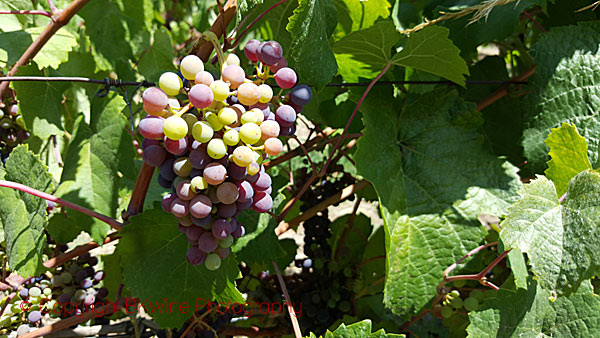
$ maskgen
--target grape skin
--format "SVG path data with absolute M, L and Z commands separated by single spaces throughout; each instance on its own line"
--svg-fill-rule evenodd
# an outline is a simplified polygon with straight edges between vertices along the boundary
M 196 84 L 190 89 L 189 94 L 189 99 L 193 106 L 200 108 L 205 108 L 211 105 L 214 99 L 214 95 L 212 90 L 207 85 L 203 84 Z
M 297 74 L 292 69 L 287 67 L 282 67 L 284 68 L 279 69 L 274 76 L 276 82 L 278 86 L 284 89 L 288 89 L 293 88 L 297 81 Z
M 183 76 L 188 80 L 194 80 L 196 75 L 200 72 L 204 71 L 204 65 L 202 61 L 198 56 L 194 55 L 188 55 L 182 59 L 180 65 L 180 69 Z
M 239 101 L 246 106 L 250 106 L 258 103 L 261 96 L 258 86 L 253 83 L 243 83 L 238 87 L 237 92 Z
M 147 164 L 152 167 L 157 167 L 161 165 L 165 161 L 166 157 L 166 153 L 163 147 L 159 145 L 152 145 L 144 149 L 143 156 L 143 161 Z
M 159 88 L 155 87 L 149 87 L 143 92 L 142 97 L 143 105 L 144 109 L 148 114 L 158 116 L 162 115 L 162 111 L 166 108 L 169 103 L 167 94 Z
M 164 136 L 163 129 L 164 119 L 154 116 L 148 116 L 143 119 L 139 122 L 138 128 L 140 132 L 145 138 L 157 140 L 162 140 Z
M 203 218 L 208 216 L 211 212 L 213 206 L 211 200 L 207 196 L 203 195 L 198 195 L 192 199 L 189 205 L 191 215 L 197 218 Z
M 239 87 L 244 82 L 245 78 L 245 73 L 243 69 L 238 65 L 229 65 L 224 68 L 222 73 L 222 77 L 223 81 L 230 83 L 230 88 L 235 89 Z
M 238 189 L 234 183 L 229 182 L 225 182 L 218 186 L 217 191 L 217 197 L 221 203 L 228 204 L 233 204 L 238 199 L 239 195 Z

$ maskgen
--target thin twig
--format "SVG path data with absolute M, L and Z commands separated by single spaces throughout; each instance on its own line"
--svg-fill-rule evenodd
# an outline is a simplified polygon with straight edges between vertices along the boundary
M 272 264 L 274 268 L 278 278 L 279 283 L 283 293 L 285 301 L 286 301 L 291 322 L 293 327 L 294 333 L 296 338 L 303 337 L 299 326 L 294 307 L 288 292 L 282 275 L 276 263 L 273 260 Z
M 100 84 L 106 84 L 106 80 L 93 79 L 82 77 L 55 77 L 33 76 L 8 76 L 6 77 L 0 77 L 0 82 L 4 82 L 11 81 L 9 82 L 24 81 L 29 81 L 52 82 L 78 82 Z M 146 84 L 153 87 L 156 83 L 151 82 L 121 81 L 117 84 L 127 86 L 137 86 Z
M 49 269 L 53 269 L 60 266 L 76 257 L 80 256 L 102 245 L 92 241 L 86 244 L 78 246 L 72 250 L 64 253 L 56 257 L 52 258 L 42 264 Z M 113 232 L 106 237 L 103 244 L 107 244 L 115 240 L 121 238 L 117 234 L 117 232 Z
M 51 137 L 53 145 L 55 156 L 57 163 L 59 167 L 63 167 L 63 162 L 61 157 L 60 150 L 57 143 L 56 136 L 57 135 L 52 135 Z
M 230 22 L 234 19 L 237 8 L 237 0 L 228 0 L 224 7 L 224 12 L 221 14 L 219 14 L 210 29 L 210 30 L 219 38 L 227 33 L 222 28 L 228 26 Z M 202 35 L 197 42 L 192 48 L 191 54 L 195 54 L 205 62 L 207 62 L 213 50 L 213 44 L 206 40 Z
M 524 10 L 523 13 L 526 17 L 536 25 L 540 31 L 545 32 L 543 33 L 548 32 L 541 25 L 528 11 Z
M 42 15 L 48 17 L 52 19 L 52 13 L 48 12 L 49 11 L 37 10 L 16 10 L 10 11 L 4 10 L 0 10 L 0 15 L 3 14 L 8 14 L 19 15 L 23 14 L 36 15 Z
M 478 103 L 476 107 L 476 111 L 480 111 L 507 95 L 509 92 L 509 86 L 503 86 L 486 98 Z M 535 66 L 518 76 L 515 80 L 522 81 L 526 80 L 534 74 L 535 70 Z
M 19 190 L 32 195 L 45 199 L 78 211 L 95 218 L 111 226 L 114 230 L 119 230 L 122 228 L 123 224 L 112 218 L 101 214 L 71 202 L 62 199 L 52 195 L 18 183 L 4 180 L 0 180 L 0 187 L 5 187 Z
M 310 165 L 312 170 L 315 171 L 316 171 L 316 169 L 315 165 L 312 160 L 310 156 L 302 142 L 294 135 L 292 138 L 299 144 L 299 146 L 302 150 Z

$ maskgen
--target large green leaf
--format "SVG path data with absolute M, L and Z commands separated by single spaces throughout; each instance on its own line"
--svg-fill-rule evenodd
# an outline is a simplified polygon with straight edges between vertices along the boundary
M 40 273 L 43 268 L 42 264 L 42 255 L 46 242 L 46 236 L 44 230 L 47 224 L 46 201 L 27 193 L 6 188 L 0 188 L 0 219 L 4 229 L 4 235 L 6 243 L 6 252 L 10 269 L 24 276 L 32 276 Z M 22 145 L 15 148 L 6 162 L 5 167 L 6 171 L 4 179 L 10 181 L 17 182 L 48 193 L 54 189 L 51 176 L 38 157 L 29 151 L 27 145 Z
M 33 41 L 31 35 L 26 32 L 22 30 L 17 30 L 4 33 L 0 33 L 0 68 L 14 65 L 18 60 L 22 54 Z
M 64 28 L 62 28 L 57 31 L 36 55 L 33 59 L 40 68 L 44 68 L 51 67 L 56 69 L 62 63 L 67 62 L 69 53 L 77 44 L 76 37 Z M 25 30 L 30 34 L 32 39 L 36 40 L 45 29 L 45 27 L 33 27 Z
M 507 217 L 501 224 L 502 230 L 500 235 L 507 249 L 516 248 L 528 254 L 531 270 L 538 280 L 541 287 L 560 294 L 574 292 L 582 281 L 600 272 L 600 260 L 596 254 L 600 249 L 600 182 L 600 175 L 592 171 L 584 171 L 571 180 L 564 204 L 559 204 L 558 197 L 553 183 L 543 176 L 523 187 L 519 201 L 509 208 Z
M 125 103 L 121 97 L 112 93 L 105 98 L 93 98 L 92 103 L 92 119 L 89 127 L 83 120 L 82 114 L 76 122 L 74 133 L 65 157 L 65 165 L 61 179 L 61 183 L 56 193 L 60 197 L 111 217 L 116 217 L 118 202 L 118 168 L 128 162 L 133 166 L 133 153 L 124 152 L 124 148 L 131 149 L 131 136 L 126 132 L 127 121 L 121 112 L 125 107 Z M 101 242 L 110 228 L 107 224 L 78 212 L 69 210 L 65 216 L 57 214 L 51 219 L 50 230 L 54 238 L 63 243 L 72 240 L 82 231 L 88 232 L 96 242 Z
M 337 64 L 328 40 L 332 34 L 337 22 L 337 10 L 332 0 L 299 0 L 299 6 L 294 10 L 294 14 L 289 18 L 289 22 L 285 29 L 291 33 L 292 39 L 291 50 L 289 54 L 288 60 L 291 66 L 297 71 L 300 81 L 304 83 L 309 83 L 317 87 L 325 85 L 337 73 Z
M 0 32 L 2 31 L 7 32 L 12 31 L 16 31 L 22 29 L 22 24 L 31 22 L 32 18 L 27 15 L 10 15 L 4 14 L 0 23 Z M 30 10 L 34 9 L 32 1 L 24 0 L 0 0 L 0 10 Z
M 237 2 L 236 21 L 236 26 L 239 26 L 240 22 L 256 7 L 262 4 L 264 0 L 241 0 Z M 246 22 L 247 25 L 250 22 Z
M 549 299 L 552 295 L 541 287 L 538 283 L 530 279 L 526 290 L 520 289 L 516 291 L 512 289 L 501 288 L 498 292 L 496 297 L 487 298 L 480 309 L 469 313 L 470 324 L 467 330 L 469 336 L 474 338 L 495 337 L 501 338 L 506 337 L 596 337 L 600 335 L 600 297 L 594 293 L 589 281 L 583 282 L 576 292 L 567 297 L 560 297 L 554 301 Z
M 130 223 L 124 227 L 116 252 L 120 256 L 124 284 L 130 288 L 134 297 L 139 297 L 146 309 L 150 309 L 149 305 L 155 308 L 148 313 L 163 327 L 179 327 L 207 302 L 243 303 L 244 299 L 235 286 L 235 280 L 239 274 L 237 263 L 232 255 L 224 261 L 217 271 L 209 271 L 203 265 L 193 266 L 187 262 L 186 253 L 189 246 L 186 236 L 178 231 L 177 222 L 172 216 L 159 209 L 152 209 L 132 218 Z M 159 311 L 155 304 L 160 304 L 175 302 L 179 307 L 187 305 L 187 312 Z
M 369 28 L 380 18 L 384 19 L 389 17 L 391 4 L 386 0 L 373 0 L 365 1 L 343 0 L 335 0 L 339 15 L 339 25 L 346 35 L 351 32 Z M 346 20 L 343 19 L 347 16 Z
M 322 338 L 387 338 L 385 337 L 395 338 L 406 337 L 402 334 L 387 333 L 382 329 L 372 333 L 372 324 L 371 320 L 367 319 L 350 325 L 341 324 L 332 332 L 328 330 Z M 316 338 L 317 336 L 311 333 L 309 337 Z
M 175 67 L 173 63 L 174 54 L 173 53 L 173 44 L 168 32 L 163 28 L 155 32 L 153 44 L 151 46 L 142 57 L 138 65 L 138 71 L 149 81 L 157 81 L 161 74 L 166 71 L 174 71 Z
M 547 176 L 553 181 L 559 196 L 561 196 L 566 192 L 570 180 L 580 172 L 587 169 L 592 169 L 588 156 L 586 140 L 577 131 L 576 127 L 567 123 L 563 123 L 561 127 L 552 129 L 552 131 L 545 141 L 546 145 L 550 148 L 549 154 L 551 159 L 548 163 L 548 168 L 545 172 Z
M 61 108 L 62 94 L 70 85 L 64 82 L 31 82 L 19 81 L 12 84 L 20 98 L 19 103 L 19 107 L 26 126 L 28 130 L 41 139 L 45 139 L 52 135 L 63 135 L 63 127 L 61 119 Z M 43 76 L 34 63 L 30 65 L 19 67 L 16 76 Z
M 530 81 L 531 94 L 527 103 L 522 105 L 528 110 L 525 116 L 526 128 L 523 138 L 524 151 L 530 166 L 539 173 L 546 168 L 548 148 L 543 142 L 550 128 L 558 127 L 565 121 L 577 126 L 578 130 L 588 143 L 588 155 L 592 164 L 597 163 L 600 134 L 600 98 L 597 94 L 600 81 L 600 23 L 594 22 L 571 26 L 554 28 L 547 34 L 542 35 L 539 42 L 531 49 L 536 62 L 536 70 Z
M 411 35 L 402 51 L 394 55 L 392 59 L 393 64 L 419 69 L 445 78 L 463 86 L 465 85 L 465 81 L 464 74 L 468 75 L 469 71 L 465 61 L 460 55 L 460 51 L 452 42 L 448 37 L 449 32 L 447 28 L 435 26 L 430 26 Z
M 482 213 L 501 215 L 515 197 L 520 184 L 515 168 L 492 155 L 476 130 L 480 120 L 479 114 L 474 112 L 474 106 L 460 101 L 454 92 L 445 93 L 438 90 L 422 96 L 411 97 L 403 108 L 397 108 L 398 101 L 376 95 L 381 91 L 375 90 L 366 98 L 363 109 L 365 128 L 355 158 L 358 173 L 373 183 L 378 194 L 387 234 L 387 268 L 385 301 L 395 314 L 406 315 L 417 312 L 430 301 L 441 278 L 443 270 L 477 245 L 486 233 L 475 218 Z

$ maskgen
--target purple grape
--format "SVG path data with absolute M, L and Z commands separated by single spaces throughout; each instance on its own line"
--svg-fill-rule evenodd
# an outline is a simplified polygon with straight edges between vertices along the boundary
M 142 142 L 142 148 L 143 150 L 152 145 L 159 145 L 161 144 L 160 140 L 159 140 L 144 138 Z
M 275 41 L 269 41 L 265 43 L 260 47 L 259 53 L 261 61 L 268 65 L 272 65 L 276 64 L 280 61 L 283 56 L 283 51 L 280 44 Z
M 238 180 L 244 179 L 247 173 L 245 167 L 241 167 L 237 165 L 233 162 L 231 162 L 228 167 L 228 174 L 231 179 Z
M 189 205 L 190 212 L 192 216 L 200 219 L 206 217 L 211 213 L 212 207 L 212 202 L 208 196 L 204 195 L 198 195 L 192 199 Z
M 302 84 L 297 86 L 291 91 L 290 96 L 290 100 L 294 103 L 301 106 L 304 106 L 308 104 L 312 98 L 312 92 L 309 86 L 305 85 L 306 84 Z
M 28 321 L 32 324 L 34 324 L 40 321 L 42 316 L 41 312 L 36 310 L 29 312 L 27 319 L 28 317 Z
M 24 288 L 19 291 L 19 296 L 20 294 L 21 299 L 25 300 L 28 296 L 29 294 L 29 290 L 26 288 Z
M 55 208 L 57 204 L 56 203 L 52 201 L 46 200 L 47 205 L 47 209 L 50 210 L 54 209 Z
M 165 161 L 166 157 L 166 153 L 163 147 L 159 145 L 151 145 L 146 148 L 143 152 L 143 161 L 147 164 L 152 167 L 157 167 L 161 165 Z
M 198 248 L 202 251 L 206 253 L 210 253 L 218 247 L 218 240 L 213 236 L 212 232 L 207 232 L 203 234 L 199 237 L 198 244 Z
M 147 116 L 141 120 L 138 126 L 140 132 L 145 138 L 158 140 L 162 140 L 164 137 L 163 129 L 163 125 L 164 119 L 160 117 L 152 116 Z
M 62 304 L 66 304 L 70 302 L 71 298 L 71 295 L 64 293 L 57 298 L 58 303 Z
M 261 191 L 259 191 L 255 193 L 254 199 L 254 203 L 252 207 L 255 210 L 260 213 L 264 213 L 268 211 L 272 208 L 273 204 L 273 202 L 271 196 Z
M 234 217 L 232 217 L 230 221 L 231 227 L 231 232 L 233 233 L 237 228 L 240 224 L 238 220 Z
M 256 175 L 246 175 L 245 180 L 252 184 L 258 179 L 258 174 L 254 174 Z
M 257 60 L 263 63 L 264 63 L 264 59 L 263 61 L 262 56 L 260 52 L 260 51 L 266 42 L 260 42 L 260 43 L 256 48 L 256 56 Z
M 189 227 L 188 228 L 186 234 L 188 240 L 192 242 L 197 242 L 199 238 L 205 231 L 204 229 L 198 226 L 193 225 Z
M 94 281 L 98 281 L 96 282 L 102 281 L 105 277 L 105 272 L 102 270 L 100 270 L 96 272 L 93 277 Z
M 79 270 L 76 274 L 76 278 L 75 279 L 77 283 L 79 283 L 84 280 L 84 279 L 88 277 L 88 275 L 84 268 L 83 270 Z
M 182 155 L 186 152 L 188 151 L 188 141 L 185 137 L 181 139 L 177 140 L 173 140 L 166 137 L 164 137 L 164 146 L 166 150 L 170 153 L 174 155 Z
M 91 279 L 87 278 L 80 282 L 80 287 L 83 289 L 88 289 L 92 287 L 93 285 L 93 283 Z
M 250 61 L 255 62 L 257 61 L 257 55 L 256 50 L 260 43 L 260 41 L 253 39 L 248 41 L 244 47 L 244 53 L 245 55 Z
M 303 106 L 298 105 L 292 102 L 289 102 L 288 105 L 290 105 L 293 109 L 294 107 L 295 112 L 298 114 L 302 112 L 303 108 Z
M 180 182 L 179 183 L 176 189 L 177 196 L 181 199 L 186 201 L 190 200 L 195 197 L 195 193 L 193 191 L 191 187 L 191 181 L 189 180 L 184 180 Z
M 237 201 L 236 204 L 237 211 L 240 211 L 248 209 L 253 205 L 253 198 L 248 199 L 248 200 L 241 202 L 238 199 L 238 203 Z
M 224 248 L 220 247 L 215 250 L 215 254 L 216 252 L 222 260 L 226 259 L 230 253 L 230 248 Z
M 198 246 L 192 246 L 187 250 L 186 255 L 186 257 L 190 265 L 199 265 L 203 263 L 206 257 L 206 254 L 201 250 L 200 250 Z
M 234 239 L 237 239 L 245 235 L 245 228 L 243 225 L 239 224 L 237 228 L 231 234 Z
M 157 178 L 157 180 L 160 186 L 166 189 L 170 189 L 172 186 L 172 184 L 173 182 L 166 179 L 161 175 L 158 175 Z
M 209 215 L 203 218 L 201 218 L 191 217 L 193 224 L 203 228 L 204 229 L 210 228 L 210 226 L 212 218 L 212 214 L 209 214 Z
M 109 293 L 107 288 L 103 287 L 99 289 L 98 290 L 96 294 L 96 298 L 97 300 L 101 300 L 105 298 L 108 294 Z
M 279 71 L 280 69 L 288 66 L 288 63 L 285 57 L 282 57 L 280 61 L 275 64 L 270 66 L 270 70 L 275 73 Z
M 189 228 L 185 226 L 180 223 L 178 225 L 178 229 L 180 232 L 181 233 L 185 235 L 187 232 L 187 228 Z
M 290 68 L 286 67 L 283 67 L 276 72 L 274 76 L 276 82 L 278 86 L 284 89 L 288 89 L 294 87 L 297 81 L 297 76 L 295 72 L 295 71 Z
M 162 176 L 165 180 L 170 181 L 174 181 L 177 176 L 173 169 L 173 165 L 175 160 L 171 158 L 167 158 L 160 167 L 160 176 Z
M 271 195 L 272 191 L 272 187 L 270 185 L 267 189 L 261 190 L 260 191 L 264 192 L 270 195 Z
M 291 106 L 283 104 L 285 105 L 282 105 L 276 110 L 275 115 L 275 119 L 280 125 L 284 127 L 293 125 L 296 120 L 296 112 Z
M 212 233 L 216 239 L 223 239 L 230 235 L 231 233 L 231 225 L 227 220 L 223 219 L 218 219 L 213 223 L 212 228 Z
M 204 170 L 200 169 L 193 168 L 190 172 L 190 178 L 192 179 L 197 176 L 202 176 Z
M 186 216 L 189 212 L 189 202 L 187 201 L 182 200 L 179 198 L 177 198 L 172 202 L 171 207 L 171 213 L 177 217 L 182 217 Z
M 192 150 L 196 150 L 201 148 L 202 144 L 201 142 L 197 141 L 192 137 L 190 149 Z
M 204 169 L 208 163 L 209 164 L 212 160 L 212 159 L 208 154 L 206 150 L 206 148 L 200 148 L 198 149 L 190 151 L 189 158 L 190 163 L 194 168 L 199 169 Z
M 93 267 L 88 266 L 83 269 L 86 273 L 87 277 L 92 277 L 94 275 L 95 271 Z
M 217 207 L 217 212 L 220 217 L 229 218 L 234 216 L 237 210 L 236 205 L 237 204 L 219 204 Z
M 254 194 L 254 190 L 251 183 L 247 181 L 243 180 L 244 181 L 240 181 L 236 182 L 236 187 L 237 185 L 239 195 L 238 200 L 238 202 L 243 202 L 247 201 L 252 198 Z
M 91 266 L 96 266 L 94 265 L 98 264 L 98 258 L 93 256 L 92 256 L 87 259 L 87 263 Z
M 253 183 L 252 182 L 252 187 L 253 187 L 257 190 L 258 190 L 262 191 L 267 189 L 271 186 L 272 182 L 270 175 L 269 175 L 265 172 L 262 172 L 262 171 L 257 174 L 258 176 L 257 180 Z
M 165 195 L 164 195 L 161 202 L 161 206 L 164 211 L 168 213 L 172 212 L 171 211 L 171 205 L 173 202 L 177 197 L 177 195 L 175 194 L 169 193 Z
M 296 126 L 294 125 L 290 125 L 292 126 L 282 127 L 280 131 L 280 136 L 290 136 L 294 135 L 296 131 Z

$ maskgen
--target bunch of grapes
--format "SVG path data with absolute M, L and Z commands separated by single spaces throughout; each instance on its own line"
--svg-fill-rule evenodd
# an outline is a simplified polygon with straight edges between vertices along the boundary
M 19 111 L 19 108 L 17 104 L 4 105 L 0 111 L 0 157 L 3 163 L 5 162 L 13 148 L 30 137 L 30 134 L 25 129 L 23 118 Z
M 180 231 L 185 234 L 191 245 L 187 252 L 187 261 L 193 265 L 204 264 L 208 270 L 217 270 L 230 252 L 230 247 L 235 239 L 244 235 L 245 229 L 235 217 L 244 210 L 251 208 L 258 212 L 268 212 L 272 207 L 271 180 L 262 163 L 268 156 L 275 156 L 281 153 L 284 143 L 277 137 L 294 135 L 297 112 L 311 100 L 312 92 L 307 85 L 297 85 L 297 74 L 287 66 L 280 45 L 275 41 L 261 42 L 252 39 L 244 48 L 244 53 L 253 63 L 257 74 L 247 77 L 236 54 L 230 54 L 223 63 L 220 78 L 215 79 L 212 74 L 204 70 L 204 63 L 194 55 L 185 56 L 180 65 L 181 78 L 177 73 L 167 72 L 161 75 L 158 87 L 148 88 L 142 95 L 144 108 L 148 115 L 139 122 L 139 131 L 145 139 L 142 144 L 144 163 L 159 168 L 158 184 L 173 191 L 163 197 L 162 208 L 178 218 Z M 274 96 L 271 78 L 282 90 Z

